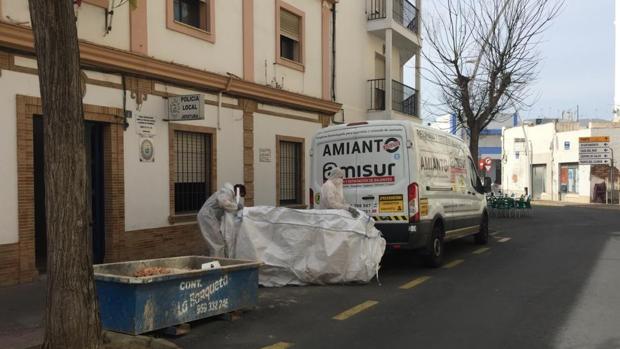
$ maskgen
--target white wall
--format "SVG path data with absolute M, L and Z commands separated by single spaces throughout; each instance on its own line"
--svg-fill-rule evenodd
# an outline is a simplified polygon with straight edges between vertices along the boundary
M 321 124 L 278 117 L 258 113 L 254 113 L 254 168 L 255 205 L 276 205 L 276 189 L 275 185 L 276 175 L 276 158 L 276 135 L 305 138 L 305 181 L 302 193 L 304 203 L 308 205 L 308 185 L 310 178 L 310 158 L 309 154 L 310 150 L 311 140 L 316 131 L 321 128 Z M 259 162 L 259 152 L 260 148 L 271 149 L 272 158 L 272 162 Z
M 30 27 L 30 20 L 28 0 L 5 0 L 0 2 L 2 17 L 3 20 L 7 20 L 14 23 L 23 24 L 27 23 Z
M 273 78 L 281 85 L 284 78 L 283 89 L 320 98 L 322 94 L 322 84 L 321 17 L 321 1 L 296 0 L 289 0 L 285 2 L 305 12 L 305 41 L 304 72 L 299 71 L 279 64 L 273 64 L 276 60 L 275 10 L 275 0 L 261 0 L 254 3 L 254 58 L 255 82 L 262 84 L 271 84 Z
M 554 191 L 553 198 L 558 200 L 559 194 L 559 170 L 561 164 L 579 163 L 579 137 L 588 137 L 591 133 L 590 129 L 579 130 L 557 133 L 557 142 L 555 159 L 556 173 L 553 179 Z M 577 193 L 570 193 L 562 194 L 566 200 L 584 202 L 589 202 L 591 194 L 590 187 L 591 187 L 590 178 L 590 166 L 586 165 L 579 165 L 578 172 L 578 180 Z M 563 144 L 568 141 L 571 147 L 566 151 Z
M 169 205 L 168 123 L 162 120 L 166 117 L 167 104 L 163 98 L 151 94 L 138 111 L 134 100 L 127 95 L 127 109 L 133 112 L 134 118 L 129 119 L 129 127 L 124 133 L 125 211 L 125 230 L 133 230 L 159 227 L 168 225 Z M 17 214 L 17 166 L 16 143 L 16 94 L 39 97 L 38 78 L 33 75 L 3 70 L 0 79 L 0 103 L 3 107 L 0 113 L 0 176 L 4 179 L 0 185 L 0 244 L 17 242 L 18 235 Z M 234 109 L 222 108 L 220 117 L 221 127 L 217 134 L 217 169 L 218 187 L 227 181 L 234 183 L 243 183 L 243 174 L 242 111 Z M 154 139 L 155 163 L 140 163 L 139 158 L 139 144 L 140 138 L 135 129 L 136 115 L 156 116 L 156 135 Z M 122 92 L 116 89 L 88 84 L 83 103 L 122 108 Z M 205 120 L 192 122 L 192 124 L 217 128 L 217 106 L 205 105 Z M 115 80 L 114 76 L 99 73 L 87 72 L 87 76 L 100 78 L 106 76 L 108 80 Z M 169 88 L 172 93 L 192 93 L 192 91 Z M 228 103 L 237 102 L 227 98 Z M 207 96 L 214 101 L 215 96 Z
M 384 40 L 368 32 L 367 26 L 366 1 L 341 1 L 337 4 L 336 71 L 336 97 L 338 102 L 342 103 L 346 122 L 360 121 L 368 119 L 368 109 L 370 105 L 370 91 L 368 80 L 377 78 L 375 72 L 375 53 L 384 54 Z M 403 65 L 407 62 L 400 62 L 400 50 L 394 46 L 392 52 L 393 59 L 391 64 L 393 79 L 397 81 L 403 81 Z M 396 119 L 413 120 L 410 116 L 393 113 L 392 117 Z
M 111 24 L 112 30 L 107 34 L 105 34 L 105 9 L 83 2 L 80 8 L 76 11 L 78 19 L 77 21 L 78 35 L 80 39 L 84 39 L 96 43 L 125 50 L 129 50 L 130 46 L 129 16 L 129 4 L 127 3 L 115 9 Z M 2 20 L 8 20 L 14 23 L 16 22 L 21 24 L 26 23 L 30 26 L 30 18 L 28 4 L 28 0 L 5 0 L 1 2 Z M 156 2 L 150 1 L 149 5 Z
M 130 24 L 129 19 L 130 5 L 127 3 L 119 7 L 114 9 L 114 14 L 112 18 L 111 25 L 112 29 L 109 33 L 105 34 L 105 10 L 101 8 L 83 2 L 81 8 L 77 11 L 78 19 L 77 23 L 78 31 L 78 37 L 85 40 L 112 47 L 125 50 L 130 50 Z
M 166 0 L 150 0 L 147 7 L 148 47 L 149 55 L 162 60 L 171 61 L 204 70 L 225 74 L 229 72 L 239 76 L 243 76 L 242 33 L 242 0 L 215 1 L 215 44 L 179 32 L 167 29 L 166 24 Z
M 0 183 L 0 244 L 14 243 L 18 241 L 18 219 L 17 196 L 17 150 L 16 127 L 16 95 L 39 96 L 38 78 L 33 75 L 12 72 L 3 69 L 0 78 L 0 103 L 2 107 L 0 111 L 0 176 L 3 180 Z

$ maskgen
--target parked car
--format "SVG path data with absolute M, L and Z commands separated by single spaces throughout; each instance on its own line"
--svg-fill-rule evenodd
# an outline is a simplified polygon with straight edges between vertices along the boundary
M 345 171 L 344 196 L 348 203 L 374 218 L 376 227 L 381 231 L 390 249 L 418 249 L 424 251 L 428 266 L 437 267 L 442 264 L 444 253 L 444 242 L 473 235 L 477 243 L 486 244 L 489 238 L 487 209 L 485 191 L 490 191 L 490 179 L 485 178 L 485 187 L 481 182 L 467 146 L 460 139 L 444 132 L 408 121 L 389 120 L 358 122 L 324 128 L 317 132 L 312 142 L 311 161 L 310 203 L 312 207 L 320 203 L 320 187 L 332 169 L 339 167 Z

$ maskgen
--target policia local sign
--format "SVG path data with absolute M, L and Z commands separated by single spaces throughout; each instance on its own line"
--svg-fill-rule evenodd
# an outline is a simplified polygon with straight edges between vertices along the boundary
M 204 95 L 200 94 L 194 94 L 192 95 L 184 95 L 172 97 L 169 97 L 168 102 L 168 121 L 200 120 L 204 119 Z

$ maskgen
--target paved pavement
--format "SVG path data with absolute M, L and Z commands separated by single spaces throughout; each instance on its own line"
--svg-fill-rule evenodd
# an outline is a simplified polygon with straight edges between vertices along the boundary
M 260 289 L 258 308 L 243 314 L 236 320 L 211 319 L 192 323 L 192 331 L 187 335 L 173 340 L 183 348 L 372 348 L 395 347 L 460 348 L 586 348 L 605 349 L 620 348 L 620 215 L 618 211 L 575 207 L 540 207 L 535 207 L 533 216 L 516 219 L 492 219 L 491 228 L 496 232 L 487 248 L 481 248 L 468 239 L 447 244 L 447 268 L 431 269 L 423 268 L 421 259 L 409 253 L 399 253 L 386 256 L 380 276 L 381 284 L 317 287 L 289 287 L 277 289 Z M 33 344 L 41 334 L 40 323 L 44 292 L 42 283 L 0 289 L 0 348 L 22 348 Z

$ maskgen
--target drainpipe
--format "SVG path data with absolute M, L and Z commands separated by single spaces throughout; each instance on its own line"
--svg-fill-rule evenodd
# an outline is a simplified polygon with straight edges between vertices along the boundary
M 220 130 L 221 130 L 220 118 L 222 106 L 222 94 L 221 90 L 218 94 L 218 98 L 217 113 L 217 129 Z
M 529 186 L 529 192 L 532 193 L 533 185 L 532 173 L 533 171 L 532 163 L 532 159 L 530 158 L 529 141 L 526 130 L 525 123 L 522 122 L 522 126 L 524 137 L 525 142 L 524 147 L 526 158 L 528 162 L 528 180 L 527 182 Z
M 332 23 L 333 27 L 332 36 L 332 74 L 331 78 L 332 92 L 332 101 L 336 102 L 336 84 L 335 86 L 336 78 L 336 2 L 333 2 L 331 12 L 332 10 Z

